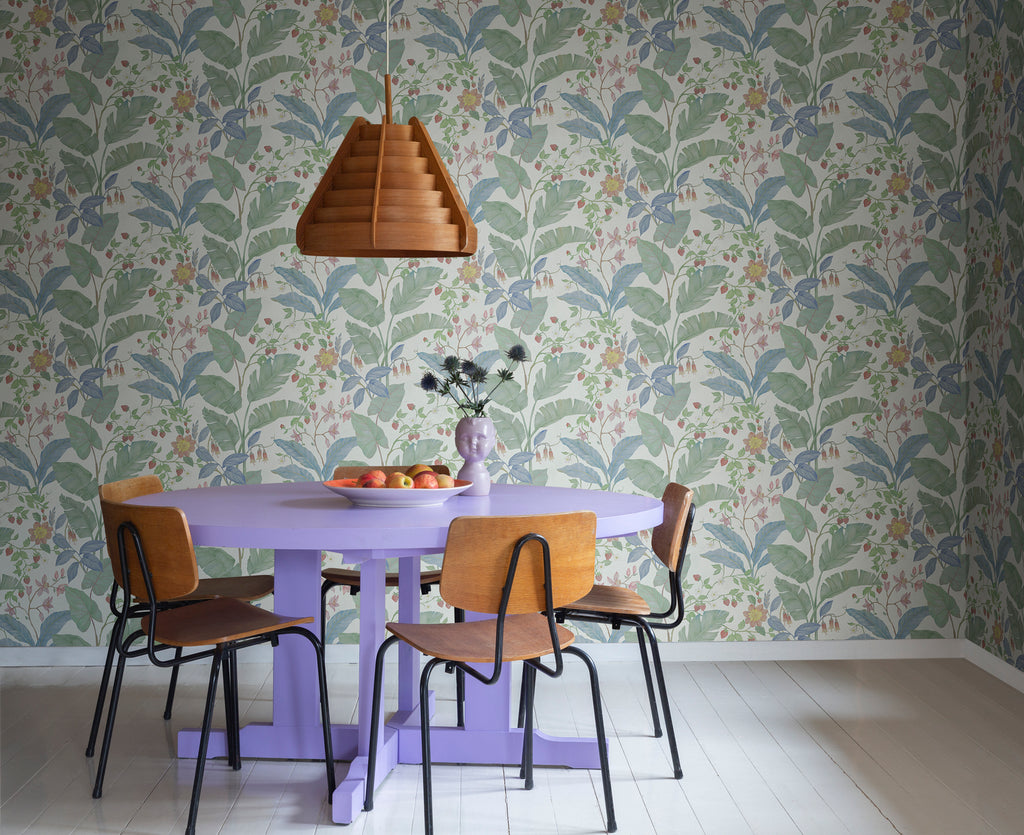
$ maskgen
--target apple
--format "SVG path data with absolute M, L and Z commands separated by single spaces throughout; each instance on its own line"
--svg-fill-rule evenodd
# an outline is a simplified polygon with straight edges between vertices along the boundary
M 439 485 L 437 476 L 433 471 L 426 470 L 420 472 L 413 477 L 413 486 L 417 488 L 437 489 Z
M 455 480 L 451 475 L 445 474 L 436 474 L 437 487 L 442 488 L 448 488 L 455 487 Z
M 373 477 L 365 478 L 360 477 L 357 486 L 363 488 L 383 488 L 388 486 L 386 480 L 382 478 Z
M 375 470 L 367 471 L 358 477 L 357 481 L 359 486 L 367 486 L 366 481 L 375 481 L 386 482 L 387 477 L 383 471 L 377 469 Z M 384 486 L 382 485 L 373 485 L 376 486 Z
M 425 464 L 416 464 L 406 469 L 405 473 L 411 477 L 415 478 L 419 474 L 425 472 L 432 472 L 432 467 Z
M 407 489 L 413 487 L 413 479 L 405 473 L 397 472 L 392 474 L 387 478 L 386 485 L 389 488 L 400 488 Z

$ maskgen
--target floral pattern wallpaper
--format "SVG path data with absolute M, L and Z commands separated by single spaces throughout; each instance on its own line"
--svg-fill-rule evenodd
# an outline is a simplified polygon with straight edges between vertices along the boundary
M 669 2 L 665 0 L 444 0 L 391 3 L 389 29 L 377 0 L 149 0 L 6 0 L 0 8 L 0 146 L 2 379 L 0 641 L 5 646 L 104 645 L 111 623 L 105 601 L 109 584 L 96 484 L 151 471 L 172 487 L 327 477 L 338 463 L 453 462 L 455 412 L 417 387 L 421 374 L 449 352 L 491 363 L 512 344 L 526 345 L 529 357 L 489 408 L 500 440 L 488 463 L 492 479 L 659 494 L 668 479 L 695 486 L 699 508 L 684 584 L 688 613 L 676 641 L 965 637 L 1024 669 L 1023 446 L 1024 180 L 1024 12 L 1021 2 L 929 0 Z M 394 83 L 395 121 L 424 120 L 480 231 L 476 255 L 447 261 L 302 258 L 294 247 L 294 223 L 355 116 L 381 121 L 387 58 Z M 663 581 L 643 536 L 599 544 L 599 579 L 634 586 L 656 606 L 664 604 Z M 270 569 L 270 552 L 201 549 L 201 570 L 212 576 Z M 331 597 L 329 638 L 355 640 L 354 598 Z M 447 617 L 437 597 L 425 600 L 426 618 Z

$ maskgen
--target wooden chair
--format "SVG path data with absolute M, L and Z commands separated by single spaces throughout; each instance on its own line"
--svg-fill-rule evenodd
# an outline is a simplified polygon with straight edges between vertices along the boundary
M 165 607 L 196 591 L 199 583 L 196 558 L 185 514 L 179 508 L 132 505 L 101 499 L 101 506 L 108 544 L 113 543 L 118 558 L 114 561 L 115 592 L 120 589 L 122 598 L 112 640 L 117 654 L 117 664 L 92 797 L 100 798 L 125 666 L 129 658 L 145 656 L 156 666 L 171 667 L 208 658 L 212 660 L 186 833 L 194 833 L 219 674 L 224 675 L 228 762 L 235 771 L 241 768 L 236 652 L 263 643 L 276 643 L 282 634 L 300 635 L 309 641 L 316 655 L 328 788 L 333 795 L 335 778 L 323 648 L 318 638 L 304 626 L 314 618 L 281 616 L 234 598 L 222 597 L 169 608 Z M 138 618 L 141 627 L 126 636 L 131 622 Z M 211 646 L 182 655 L 178 650 Z
M 657 557 L 668 569 L 669 606 L 664 612 L 652 613 L 648 604 L 639 594 L 630 589 L 611 585 L 595 584 L 584 597 L 556 611 L 557 621 L 585 621 L 609 624 L 616 630 L 625 625 L 636 629 L 656 738 L 662 735 L 647 649 L 649 645 L 661 700 L 675 778 L 680 779 L 682 774 L 660 653 L 653 629 L 672 629 L 682 624 L 685 612 L 682 596 L 681 581 L 687 545 L 690 539 L 695 512 L 692 489 L 676 483 L 669 483 L 663 494 L 664 515 L 662 522 L 652 532 L 651 547 Z M 520 696 L 520 727 L 523 720 L 524 698 Z
M 196 590 L 176 600 L 167 602 L 166 608 L 193 603 L 200 600 L 228 597 L 246 601 L 256 600 L 273 593 L 274 581 L 273 575 L 245 575 L 227 577 L 198 579 Z M 145 475 L 99 485 L 99 499 L 117 502 L 124 502 L 132 498 L 163 492 L 163 485 L 156 475 Z M 113 635 L 109 644 L 85 756 L 93 756 L 109 682 L 115 651 Z M 171 717 L 179 667 L 173 666 L 163 716 L 168 721 Z M 109 605 L 116 620 L 122 614 L 115 608 L 118 597 L 116 580 L 109 595 Z M 108 539 L 108 551 L 112 564 L 116 565 L 118 559 L 114 542 Z
M 441 664 L 447 672 L 462 671 L 488 686 L 499 681 L 504 662 L 523 661 L 527 714 L 520 774 L 527 789 L 533 788 L 533 701 L 537 671 L 554 678 L 562 674 L 564 652 L 582 658 L 589 672 L 609 832 L 616 830 L 597 670 L 590 657 L 573 645 L 574 633 L 555 623 L 554 610 L 579 597 L 594 583 L 596 515 L 586 511 L 573 513 L 498 517 L 459 517 L 451 522 L 445 549 L 439 593 L 451 606 L 497 617 L 478 621 L 435 624 L 388 623 L 387 630 L 392 633 L 379 648 L 376 659 L 364 810 L 372 810 L 381 707 L 381 693 L 385 654 L 400 639 L 428 657 L 420 677 L 420 712 L 425 826 L 427 835 L 433 832 L 430 756 L 429 682 L 432 671 Z M 479 671 L 473 664 L 492 665 L 490 671 Z M 550 664 L 540 661 L 547 655 L 555 656 Z

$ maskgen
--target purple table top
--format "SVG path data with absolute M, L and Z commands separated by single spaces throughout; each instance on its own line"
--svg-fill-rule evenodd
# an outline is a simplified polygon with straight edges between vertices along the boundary
M 137 504 L 176 506 L 184 510 L 196 546 L 251 547 L 298 550 L 309 549 L 332 551 L 418 551 L 431 554 L 443 550 L 449 522 L 460 515 L 525 515 L 593 509 L 597 516 L 597 538 L 625 535 L 656 526 L 662 519 L 662 503 L 657 498 L 583 489 L 494 484 L 488 497 L 456 496 L 440 506 L 413 508 L 359 508 L 316 481 L 175 490 L 139 498 Z

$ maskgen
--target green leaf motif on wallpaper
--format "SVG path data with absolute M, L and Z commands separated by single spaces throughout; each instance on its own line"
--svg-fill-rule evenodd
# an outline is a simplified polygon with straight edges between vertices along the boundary
M 862 589 L 872 586 L 876 582 L 877 578 L 873 572 L 860 569 L 852 569 L 841 571 L 828 575 L 824 580 L 820 588 L 820 600 L 833 600 L 855 588 Z
M 865 523 L 851 523 L 838 528 L 824 545 L 820 561 L 820 571 L 829 571 L 840 567 L 846 564 L 855 557 L 872 532 L 871 526 Z
M 923 458 L 914 458 L 911 463 L 915 477 L 923 484 L 940 495 L 947 497 L 952 495 L 957 486 L 957 479 L 955 473 L 938 460 Z
M 729 98 L 725 93 L 708 93 L 693 100 L 687 109 L 680 112 L 676 127 L 675 137 L 678 142 L 683 143 L 690 141 L 706 131 L 714 124 L 719 121 L 720 114 L 728 108 Z
M 242 409 L 241 394 L 234 384 L 222 377 L 213 375 L 199 375 L 196 380 L 200 396 L 211 406 L 227 414 L 234 414 Z
M 246 392 L 246 397 L 249 402 L 257 401 L 271 396 L 280 390 L 288 381 L 289 376 L 294 372 L 298 365 L 299 359 L 298 355 L 284 354 L 275 354 L 260 361 L 255 375 L 250 378 Z
M 94 302 L 78 291 L 61 289 L 54 291 L 53 297 L 59 313 L 67 319 L 87 329 L 95 326 L 99 320 L 99 310 Z
M 135 134 L 141 128 L 153 111 L 157 102 L 156 98 L 152 96 L 133 96 L 115 107 L 113 113 L 108 117 L 103 136 L 104 144 L 108 146 L 117 144 L 126 140 Z
M 249 206 L 247 221 L 249 229 L 257 229 L 276 221 L 287 211 L 291 210 L 290 203 L 297 193 L 299 188 L 298 183 L 274 183 L 260 189 L 256 201 Z
M 108 483 L 123 479 L 147 470 L 149 463 L 153 458 L 157 448 L 156 442 L 147 440 L 136 440 L 129 443 L 119 445 L 113 457 L 109 458 L 103 473 L 103 482 Z
M 198 32 L 196 37 L 199 48 L 205 57 L 214 63 L 227 69 L 233 69 L 239 66 L 242 60 L 242 50 L 235 40 L 222 32 L 207 30 Z
M 534 54 L 538 56 L 556 52 L 563 48 L 574 34 L 576 29 L 583 20 L 586 13 L 582 8 L 563 8 L 551 13 L 547 14 L 544 23 L 531 44 Z
M 202 226 L 213 234 L 227 241 L 234 241 L 242 237 L 242 228 L 240 219 L 236 217 L 232 211 L 226 207 L 215 203 L 201 203 L 196 208 L 196 212 Z
M 775 583 L 776 587 L 785 609 L 795 620 L 801 621 L 805 620 L 811 615 L 812 603 L 809 593 L 802 587 L 780 577 Z
M 809 532 L 817 532 L 818 526 L 814 516 L 803 504 L 793 499 L 783 496 L 780 501 L 782 513 L 786 523 L 787 530 L 796 542 L 801 542 Z

